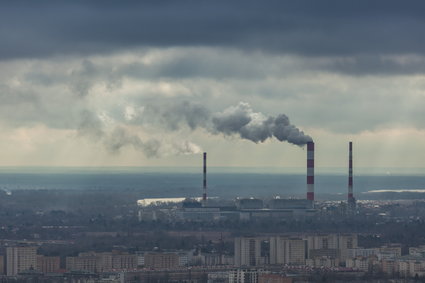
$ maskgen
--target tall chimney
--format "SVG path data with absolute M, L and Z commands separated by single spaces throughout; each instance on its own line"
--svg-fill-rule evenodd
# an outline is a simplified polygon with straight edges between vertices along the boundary
M 354 202 L 353 189 L 353 165 L 352 146 L 352 142 L 349 142 L 349 167 L 348 186 L 348 203 L 352 203 Z
M 308 142 L 307 145 L 307 200 L 314 201 L 314 142 Z
M 207 163 L 206 165 L 207 154 L 205 151 L 203 154 L 203 192 L 202 201 L 203 205 L 205 205 L 207 200 L 207 181 L 206 177 L 207 171 Z

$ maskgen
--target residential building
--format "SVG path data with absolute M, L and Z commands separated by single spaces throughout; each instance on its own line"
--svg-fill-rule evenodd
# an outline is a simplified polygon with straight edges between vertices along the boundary
M 58 256 L 49 256 L 37 255 L 37 270 L 43 273 L 52 273 L 57 272 L 60 268 L 60 257 Z
M 292 278 L 287 277 L 281 274 L 267 273 L 260 273 L 258 276 L 258 283 L 291 283 L 293 282 Z
M 90 252 L 88 253 L 81 253 L 76 257 L 66 257 L 66 269 L 69 271 L 85 271 L 94 273 L 98 272 L 97 267 L 98 255 L 95 254 L 97 253 Z
M 261 258 L 261 245 L 262 239 L 257 237 L 240 237 L 236 238 L 235 237 L 234 254 L 235 262 L 235 266 L 257 266 L 264 262 Z
M 37 247 L 33 246 L 15 246 L 11 247 L 6 247 L 6 274 L 9 276 L 14 276 L 23 271 L 30 270 L 35 270 L 37 266 L 37 262 L 36 255 Z
M 2 255 L 0 255 L 0 275 L 5 275 L 5 257 Z
M 145 267 L 156 269 L 160 269 L 175 268 L 179 266 L 179 257 L 177 253 L 171 253 L 153 252 L 149 252 L 144 254 L 144 263 Z
M 258 280 L 259 270 L 255 269 L 236 269 L 234 270 L 229 272 L 229 283 L 258 283 Z
M 304 265 L 306 257 L 306 240 L 300 238 L 288 237 L 276 236 L 278 237 L 270 237 L 270 264 L 283 264 Z

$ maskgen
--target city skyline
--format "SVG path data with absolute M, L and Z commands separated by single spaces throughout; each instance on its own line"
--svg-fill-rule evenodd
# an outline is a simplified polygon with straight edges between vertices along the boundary
M 11 3 L 2 3 L 0 36 L 4 44 L 0 48 L 0 128 L 2 135 L 0 142 L 0 166 L 137 166 L 160 167 L 199 166 L 203 150 L 209 153 L 209 167 L 305 167 L 306 148 L 280 141 L 258 129 L 268 118 L 286 114 L 291 124 L 314 139 L 316 147 L 316 167 L 346 167 L 348 160 L 348 141 L 354 141 L 354 167 L 423 168 L 425 156 L 424 106 L 425 58 L 421 33 L 424 27 L 421 12 L 425 5 L 418 1 L 384 1 L 345 3 L 338 1 L 303 1 L 229 2 L 221 1 L 207 2 L 185 1 L 174 2 L 90 1 L 44 1 L 36 4 L 29 1 L 19 1 Z M 250 118 L 239 123 L 217 124 L 220 117 Z M 250 127 L 250 132 L 236 130 L 241 124 Z M 241 114 L 229 117 L 229 112 Z

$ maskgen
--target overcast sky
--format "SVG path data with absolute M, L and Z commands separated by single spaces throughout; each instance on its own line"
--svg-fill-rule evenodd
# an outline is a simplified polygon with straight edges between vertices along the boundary
M 1 1 L 0 3 L 0 166 L 197 166 L 201 164 L 201 151 L 208 151 L 210 166 L 304 167 L 306 151 L 301 146 L 312 138 L 316 144 L 316 163 L 318 167 L 344 167 L 347 163 L 348 140 L 354 141 L 355 165 L 359 167 L 425 167 L 425 1 L 313 1 L 226 1 L 187 1 Z

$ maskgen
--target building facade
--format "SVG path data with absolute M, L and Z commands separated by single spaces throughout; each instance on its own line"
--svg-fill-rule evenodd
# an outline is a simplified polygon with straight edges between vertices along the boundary
M 60 257 L 58 256 L 49 256 L 37 255 L 37 270 L 43 273 L 52 273 L 57 272 L 60 268 Z
M 6 247 L 6 274 L 9 276 L 14 276 L 21 272 L 28 270 L 35 270 L 37 267 L 37 259 L 36 257 L 37 247 L 33 246 L 16 246 L 12 247 Z
M 175 268 L 179 266 L 179 255 L 175 253 L 163 253 L 157 252 L 159 253 L 145 253 L 144 258 L 144 263 L 145 267 L 151 268 L 154 269 L 160 269 Z
M 261 256 L 261 245 L 262 239 L 257 237 L 239 237 L 235 239 L 234 252 L 234 256 L 235 266 L 257 266 L 262 263 Z

